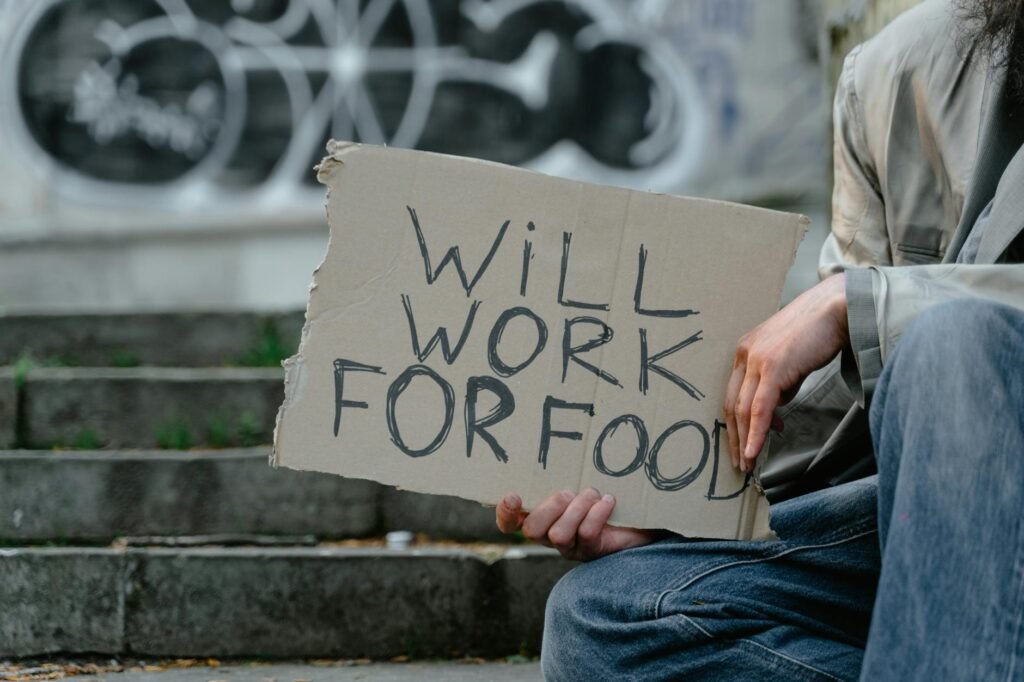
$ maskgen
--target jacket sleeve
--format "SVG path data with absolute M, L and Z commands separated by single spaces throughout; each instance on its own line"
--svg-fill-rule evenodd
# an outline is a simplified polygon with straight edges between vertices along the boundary
M 876 167 L 869 143 L 862 102 L 858 94 L 857 84 L 865 65 L 859 60 L 863 46 L 858 46 L 847 55 L 839 78 L 833 112 L 834 128 L 834 186 L 832 204 L 832 229 L 822 248 L 819 261 L 819 276 L 823 278 L 846 271 L 847 305 L 851 347 L 843 352 L 842 375 L 861 404 L 871 393 L 882 366 L 872 277 L 863 267 L 892 265 L 892 256 L 886 224 L 885 210 Z M 886 122 L 878 120 L 877 125 L 884 127 Z
M 875 327 L 878 331 L 879 371 L 910 324 L 923 311 L 943 302 L 973 298 L 991 301 L 1024 310 L 1024 264 L 955 264 L 951 263 L 908 267 L 876 267 L 860 270 L 856 274 L 872 292 L 872 304 L 875 314 Z M 873 383 L 878 374 L 865 376 L 861 366 L 862 383 Z
M 819 259 L 820 278 L 847 271 L 849 317 L 864 338 L 857 346 L 867 348 L 878 346 L 871 278 L 866 266 L 891 264 L 891 254 L 886 230 L 885 212 L 875 167 L 869 149 L 855 78 L 861 47 L 856 47 L 846 58 L 839 78 L 833 110 L 834 124 L 834 182 L 831 231 L 824 244 Z M 773 502 L 799 493 L 805 471 L 843 422 L 855 401 L 858 382 L 840 374 L 840 362 L 835 361 L 807 377 L 793 401 L 778 410 L 786 425 L 784 433 L 773 432 L 769 439 L 769 455 L 759 480 Z M 866 289 L 850 304 L 849 276 L 858 273 L 866 278 Z M 848 350 L 841 360 L 852 365 Z
M 858 60 L 864 46 L 858 46 L 847 55 L 839 78 L 833 109 L 834 139 L 833 149 L 834 185 L 832 201 L 832 219 L 831 232 L 824 243 L 819 260 L 819 276 L 823 278 L 850 268 L 874 265 L 892 265 L 892 258 L 886 224 L 885 211 L 876 166 L 869 144 L 861 100 L 857 92 L 858 69 L 864 67 Z

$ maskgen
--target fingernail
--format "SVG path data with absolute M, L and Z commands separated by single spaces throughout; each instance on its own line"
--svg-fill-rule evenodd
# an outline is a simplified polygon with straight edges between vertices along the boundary
M 512 510 L 516 510 L 520 509 L 522 505 L 522 501 L 520 497 L 516 495 L 512 495 L 505 498 L 505 503 L 506 507 Z
M 748 446 L 745 452 L 745 457 L 748 459 L 755 459 L 758 453 L 753 449 L 753 446 Z
M 734 453 L 730 452 L 731 461 L 734 468 L 739 468 L 740 464 L 739 459 Z
M 588 487 L 588 493 L 589 493 L 593 496 L 601 497 L 601 493 L 595 488 L 594 487 L 590 487 L 589 489 Z
M 575 495 L 574 491 L 568 489 L 564 489 L 560 494 L 563 499 L 568 500 L 574 499 Z
M 602 497 L 602 500 L 607 503 L 614 506 L 615 502 L 615 498 L 610 494 L 605 493 Z

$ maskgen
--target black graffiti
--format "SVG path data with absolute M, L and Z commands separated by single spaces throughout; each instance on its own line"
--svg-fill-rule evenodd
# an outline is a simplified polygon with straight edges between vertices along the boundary
M 633 150 L 657 129 L 683 129 L 682 106 L 657 106 L 656 96 L 671 97 L 674 89 L 657 75 L 666 70 L 657 51 L 635 41 L 616 40 L 617 26 L 608 26 L 583 3 L 560 0 L 524 1 L 492 27 L 467 21 L 471 3 L 461 0 L 397 3 L 374 35 L 359 35 L 360 42 L 336 41 L 332 11 L 348 19 L 347 0 L 326 4 L 287 34 L 280 20 L 295 2 L 233 12 L 218 3 L 135 3 L 124 1 L 89 5 L 63 0 L 34 15 L 15 66 L 18 112 L 36 146 L 58 163 L 97 180 L 140 186 L 171 183 L 197 170 L 207 173 L 212 187 L 226 193 L 233 188 L 251 189 L 272 181 L 284 161 L 293 163 L 296 183 L 314 184 L 309 161 L 320 157 L 328 135 L 365 142 L 390 144 L 519 164 L 534 160 L 562 141 L 571 141 L 604 167 L 633 169 L 654 166 L 674 151 L 682 135 L 660 142 L 639 160 Z M 500 79 L 466 80 L 457 62 L 486 63 L 496 72 L 516 69 L 518 60 L 553 41 L 554 56 L 544 65 L 542 98 L 532 101 Z M 334 50 L 361 50 L 368 68 L 344 83 L 320 68 L 293 68 L 298 50 L 321 52 L 320 64 L 330 64 Z M 167 28 L 117 51 L 97 40 L 106 21 L 130 33 L 145 22 Z M 248 45 L 234 29 L 254 22 L 262 35 L 272 35 L 279 58 L 238 59 Z M 294 107 L 291 96 L 307 89 L 314 103 L 359 100 L 364 115 L 354 116 L 347 105 Z M 403 70 L 374 68 L 375 47 L 392 54 L 406 53 L 410 65 Z M 412 136 L 401 136 L 401 122 L 421 115 L 430 114 Z M 192 23 L 204 26 L 201 39 L 177 28 Z M 422 67 L 434 50 L 447 57 L 438 66 Z M 76 88 L 86 93 L 94 99 L 76 105 Z M 355 3 L 355 12 L 366 11 L 366 3 Z

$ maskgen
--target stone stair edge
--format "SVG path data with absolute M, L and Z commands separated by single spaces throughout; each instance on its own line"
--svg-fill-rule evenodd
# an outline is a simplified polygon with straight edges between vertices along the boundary
M 290 310 L 163 312 L 6 313 L 0 308 L 0 365 L 28 364 L 88 367 L 175 366 L 263 366 L 296 348 L 306 311 L 294 308 Z
M 262 319 L 305 315 L 304 309 L 295 307 L 280 307 L 282 308 L 225 310 L 212 308 L 201 308 L 185 310 L 172 309 L 138 310 L 81 310 L 73 308 L 40 310 L 0 309 L 0 322 L 23 319 L 27 320 L 49 322 L 55 318 L 66 319 L 116 320 L 135 319 L 181 319 L 187 321 L 206 318 L 251 318 Z
M 13 381 L 0 381 L 0 445 L 32 449 L 69 448 L 102 449 L 173 447 L 184 450 L 199 446 L 231 447 L 264 445 L 270 442 L 275 418 L 284 395 L 284 375 L 282 367 L 252 368 L 182 368 L 178 367 L 138 368 L 79 368 L 55 367 L 34 369 L 14 374 Z
M 269 463 L 272 447 L 267 445 L 254 447 L 202 448 L 183 450 L 144 448 L 127 448 L 114 450 L 42 449 L 0 449 L 0 460 L 42 460 L 55 461 L 66 460 L 78 462 L 93 461 L 99 462 L 131 460 L 191 462 L 204 459 L 229 460 L 263 459 L 268 461 L 268 467 L 273 468 Z
M 0 376 L 12 377 L 19 376 L 27 383 L 38 381 L 67 381 L 100 380 L 122 381 L 126 380 L 145 381 L 185 381 L 189 382 L 206 381 L 239 381 L 264 380 L 283 381 L 284 376 L 282 367 L 237 367 L 233 366 L 183 367 L 153 366 L 148 365 L 136 367 L 60 367 L 34 366 L 20 371 L 10 366 L 0 368 Z
M 219 450 L 16 450 L 0 451 L 0 496 L 0 540 L 6 543 L 105 542 L 117 537 L 263 536 L 312 535 L 321 538 L 375 538 L 391 530 L 406 530 L 438 538 L 481 541 L 500 539 L 491 508 L 468 499 L 415 493 L 367 480 L 269 466 L 269 446 Z
M 293 557 L 305 559 L 323 558 L 332 560 L 353 559 L 434 559 L 438 558 L 471 559 L 489 565 L 501 561 L 536 560 L 559 559 L 557 550 L 537 545 L 508 544 L 468 541 L 435 543 L 429 542 L 404 549 L 390 549 L 382 547 L 338 547 L 328 541 L 314 546 L 200 546 L 196 547 L 132 546 L 99 547 L 86 545 L 48 546 L 20 546 L 0 547 L 0 561 L 14 557 L 30 556 L 49 557 L 85 556 L 102 557 L 171 557 L 183 559 L 235 559 L 284 558 Z
M 506 655 L 538 650 L 547 593 L 572 564 L 544 548 L 514 548 L 492 561 L 475 553 L 453 548 L 417 552 L 335 548 L 324 551 L 298 549 L 157 549 L 32 548 L 0 550 L 0 656 L 24 657 L 51 654 L 134 654 L 185 657 L 362 657 L 482 655 Z

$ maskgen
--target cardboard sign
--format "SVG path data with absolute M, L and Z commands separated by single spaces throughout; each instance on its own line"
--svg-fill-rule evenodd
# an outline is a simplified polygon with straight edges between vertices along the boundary
M 454 495 L 494 505 L 508 493 L 520 493 L 528 510 L 556 490 L 594 488 L 617 496 L 612 524 L 669 529 L 693 537 L 750 539 L 769 537 L 767 502 L 754 484 L 731 467 L 722 413 L 723 394 L 738 338 L 777 310 L 786 273 L 809 221 L 801 216 L 719 202 L 590 185 L 496 164 L 420 152 L 332 142 L 318 175 L 327 188 L 331 240 L 326 259 L 315 273 L 299 354 L 286 362 L 286 397 L 278 416 L 272 464 L 373 480 L 421 492 Z

